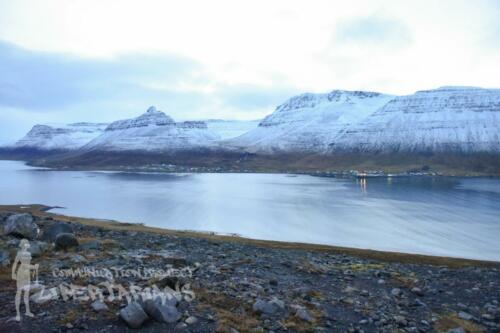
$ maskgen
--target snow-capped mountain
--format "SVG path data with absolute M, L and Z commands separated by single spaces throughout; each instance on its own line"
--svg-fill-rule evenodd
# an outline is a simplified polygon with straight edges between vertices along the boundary
M 161 111 L 152 106 L 143 114 L 136 118 L 116 121 L 110 124 L 101 135 L 95 138 L 81 149 L 86 150 L 117 151 L 141 151 L 158 152 L 180 150 L 187 150 L 211 146 L 219 137 L 217 134 L 209 130 L 205 122 L 197 121 L 174 122 L 174 120 Z
M 277 152 L 325 152 L 330 144 L 339 133 L 363 120 L 389 101 L 395 96 L 372 92 L 335 90 L 329 93 L 323 94 L 308 93 L 293 97 L 276 108 L 275 112 L 265 118 L 257 128 L 237 138 L 227 141 L 226 145 L 240 147 L 252 152 L 272 153 Z
M 214 150 L 238 149 L 250 152 L 268 154 L 284 152 L 305 153 L 370 152 L 500 152 L 500 89 L 488 89 L 468 87 L 443 87 L 439 89 L 420 91 L 412 95 L 398 97 L 374 92 L 336 90 L 325 94 L 308 93 L 290 98 L 257 125 L 257 121 L 235 121 L 217 120 L 177 122 L 152 106 L 143 114 L 136 118 L 116 121 L 110 124 L 76 123 L 62 126 L 48 125 L 37 125 L 11 148 L 17 149 L 30 148 L 41 150 L 80 150 L 166 152 L 210 147 Z
M 260 120 L 231 120 L 213 119 L 205 120 L 205 121 L 209 130 L 211 130 L 219 135 L 221 139 L 228 139 L 237 137 L 247 132 L 256 128 L 260 122 Z
M 341 136 L 331 141 L 331 151 L 342 150 L 376 152 L 392 152 L 396 151 L 411 152 L 441 152 L 445 151 L 458 152 L 476 152 L 480 151 L 495 152 L 500 151 L 500 89 L 487 89 L 468 87 L 443 87 L 439 89 L 420 91 L 412 95 L 397 97 L 359 123 L 349 127 Z
M 18 149 L 25 148 L 43 150 L 75 150 L 81 147 L 102 133 L 108 124 L 102 123 L 91 123 L 82 122 L 64 125 L 36 125 L 21 139 L 14 144 L 11 148 Z

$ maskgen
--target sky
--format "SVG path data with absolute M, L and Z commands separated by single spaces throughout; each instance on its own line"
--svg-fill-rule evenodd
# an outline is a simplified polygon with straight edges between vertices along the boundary
M 376 91 L 401 95 L 446 85 L 500 87 L 500 1 L 494 0 L 340 0 L 205 1 L 129 0 L 0 0 L 0 143 L 12 142 L 38 123 L 65 123 L 83 121 L 106 122 L 138 116 L 152 104 L 177 120 L 220 118 L 227 119 L 258 119 L 272 112 L 275 107 L 293 95 L 305 92 L 326 92 L 336 89 Z

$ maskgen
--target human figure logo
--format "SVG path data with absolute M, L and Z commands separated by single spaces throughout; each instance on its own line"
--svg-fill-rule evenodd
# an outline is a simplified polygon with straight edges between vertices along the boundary
M 12 268 L 12 279 L 17 281 L 17 289 L 15 297 L 16 316 L 15 318 L 17 322 L 21 320 L 20 310 L 21 302 L 21 296 L 24 295 L 25 315 L 29 317 L 34 317 L 34 314 L 30 310 L 30 304 L 31 274 L 34 272 L 36 276 L 36 283 L 38 283 L 38 264 L 32 265 L 31 262 L 31 254 L 28 250 L 30 247 L 30 242 L 26 239 L 22 239 L 19 244 L 19 249 L 16 255 Z

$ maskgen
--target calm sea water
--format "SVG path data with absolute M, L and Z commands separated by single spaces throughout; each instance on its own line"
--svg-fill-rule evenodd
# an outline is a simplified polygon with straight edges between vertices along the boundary
M 36 203 L 66 207 L 54 211 L 62 214 L 135 222 L 166 228 L 236 233 L 253 238 L 327 244 L 352 247 L 495 260 L 500 261 L 500 179 L 475 178 L 469 179 L 440 177 L 428 178 L 414 178 L 370 179 L 366 181 L 273 174 L 147 174 L 137 173 L 52 171 L 30 168 L 20 162 L 0 161 L 0 204 L 23 204 Z

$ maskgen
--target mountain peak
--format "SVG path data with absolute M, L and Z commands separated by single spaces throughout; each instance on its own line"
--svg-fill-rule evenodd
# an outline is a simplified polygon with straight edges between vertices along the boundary
M 155 106 L 151 106 L 147 109 L 146 113 L 154 113 L 161 112 L 160 110 L 159 112 Z
M 334 90 L 330 92 L 328 93 L 304 93 L 290 98 L 282 104 L 277 107 L 276 111 L 287 111 L 296 109 L 313 108 L 320 104 L 327 103 L 336 103 L 340 104 L 345 103 L 353 103 L 353 101 L 374 98 L 386 95 L 377 92 L 365 91 Z
M 416 94 L 429 93 L 460 93 L 475 92 L 488 91 L 488 89 L 483 88 L 479 87 L 469 86 L 442 86 L 435 89 L 430 89 L 417 91 Z
M 165 126 L 170 125 L 174 126 L 175 124 L 174 120 L 163 112 L 158 110 L 154 106 L 150 106 L 144 114 L 132 119 L 122 120 L 116 121 L 110 124 L 106 129 L 106 131 L 123 130 L 123 129 L 132 128 L 152 126 Z

